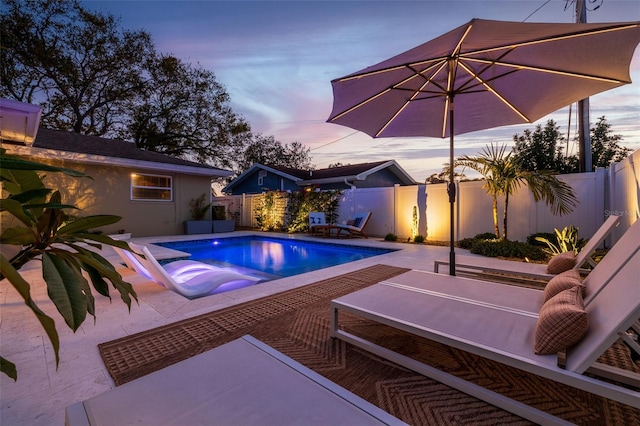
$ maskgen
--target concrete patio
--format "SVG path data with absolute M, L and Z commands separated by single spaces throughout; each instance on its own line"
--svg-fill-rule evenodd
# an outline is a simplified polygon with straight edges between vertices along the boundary
M 0 281 L 0 342 L 2 356 L 17 364 L 18 381 L 14 382 L 2 374 L 0 378 L 0 423 L 8 425 L 64 425 L 64 411 L 66 406 L 102 393 L 115 386 L 107 372 L 98 351 L 97 344 L 205 313 L 209 312 L 377 264 L 384 264 L 433 271 L 433 260 L 448 256 L 448 247 L 391 243 L 372 238 L 339 241 L 345 244 L 394 248 L 400 250 L 350 263 L 273 281 L 231 292 L 190 300 L 169 291 L 122 267 L 119 258 L 110 247 L 102 251 L 106 258 L 119 267 L 119 272 L 134 286 L 139 298 L 138 305 L 134 302 L 129 312 L 116 293 L 112 293 L 113 301 L 96 294 L 96 321 L 89 316 L 75 334 L 64 323 L 47 296 L 38 262 L 25 266 L 20 272 L 32 286 L 32 296 L 41 309 L 56 320 L 56 325 L 60 338 L 60 363 L 57 370 L 51 345 L 38 321 L 6 280 Z M 141 243 L 202 238 L 209 238 L 213 235 L 142 238 L 132 240 Z M 154 245 L 152 252 L 158 259 L 177 257 L 175 251 Z M 293 235 L 268 233 L 269 235 L 287 238 L 319 240 L 305 234 Z M 238 236 L 256 233 L 241 231 L 231 235 Z

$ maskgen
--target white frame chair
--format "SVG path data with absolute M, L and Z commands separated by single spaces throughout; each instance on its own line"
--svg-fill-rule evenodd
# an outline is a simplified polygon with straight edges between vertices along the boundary
M 533 344 L 538 315 L 531 306 L 524 305 L 508 291 L 503 295 L 478 292 L 487 285 L 506 286 L 467 278 L 423 272 L 422 278 L 417 282 L 403 275 L 331 301 L 331 335 L 497 406 L 540 424 L 566 424 L 561 419 L 402 355 L 341 329 L 339 325 L 339 312 L 346 312 L 497 361 L 501 363 L 623 403 L 640 409 L 640 392 L 583 373 L 590 372 L 623 383 L 640 383 L 640 375 L 597 363 L 597 358 L 630 328 L 637 326 L 640 315 L 640 288 L 637 284 L 637 276 L 640 271 L 640 221 L 637 221 L 611 250 L 617 249 L 613 256 L 605 256 L 607 268 L 597 266 L 589 277 L 596 288 L 586 307 L 591 325 L 586 337 L 568 351 L 564 368 L 559 365 L 563 358 L 556 355 L 534 355 Z M 519 293 L 533 290 L 518 288 Z
M 371 212 L 359 212 L 354 215 L 353 220 L 355 221 L 359 221 L 358 226 L 351 225 L 345 224 L 337 224 L 335 225 L 338 229 L 337 237 L 339 238 L 342 232 L 345 232 L 349 238 L 356 236 L 361 236 L 365 238 L 368 238 L 366 234 L 363 231 L 367 224 L 371 216 Z

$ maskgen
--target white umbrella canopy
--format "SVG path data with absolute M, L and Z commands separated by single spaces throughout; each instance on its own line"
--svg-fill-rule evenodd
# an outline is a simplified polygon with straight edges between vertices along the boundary
M 630 83 L 629 65 L 640 39 L 640 22 L 584 24 L 572 23 L 525 23 L 475 19 L 439 37 L 375 65 L 332 81 L 334 100 L 332 111 L 327 121 L 357 129 L 373 137 L 450 137 L 450 164 L 454 158 L 454 135 L 507 125 L 533 122 L 559 109 L 595 94 Z M 454 232 L 453 228 L 455 191 L 451 166 L 449 188 L 451 232 L 450 243 L 450 274 L 455 276 Z
M 452 134 L 460 134 L 507 125 L 532 122 L 572 103 L 598 93 L 630 83 L 629 65 L 640 39 L 640 22 L 599 24 L 523 23 L 474 19 L 468 23 L 426 43 L 365 69 L 332 81 L 334 97 L 333 109 L 328 121 L 360 130 L 373 137 L 407 137 L 426 136 L 443 138 L 450 135 L 450 101 L 455 101 L 456 122 Z

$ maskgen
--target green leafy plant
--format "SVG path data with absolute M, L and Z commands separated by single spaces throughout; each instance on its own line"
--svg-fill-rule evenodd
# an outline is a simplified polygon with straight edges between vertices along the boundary
M 396 234 L 390 233 L 389 233 L 385 235 L 384 240 L 387 241 L 397 241 L 398 238 Z
M 544 247 L 547 247 L 547 244 L 542 241 L 548 240 L 552 242 L 557 244 L 557 239 L 555 233 L 542 232 L 538 232 L 527 236 L 526 240 L 527 244 Z
M 117 216 L 103 215 L 77 217 L 67 214 L 65 210 L 78 210 L 75 206 L 63 204 L 59 192 L 45 186 L 39 172 L 61 172 L 73 177 L 89 177 L 76 171 L 33 162 L 7 155 L 5 149 L 0 149 L 1 170 L 0 175 L 5 198 L 0 199 L 0 211 L 11 220 L 10 225 L 4 226 L 0 238 L 3 250 L 0 260 L 0 279 L 6 278 L 20 295 L 29 309 L 33 312 L 44 329 L 53 347 L 57 366 L 59 362 L 59 339 L 54 320 L 40 309 L 32 298 L 30 285 L 17 271 L 28 262 L 35 259 L 42 261 L 42 275 L 47 287 L 48 295 L 69 328 L 76 331 L 86 318 L 87 313 L 95 317 L 94 297 L 88 281 L 99 294 L 110 298 L 109 283 L 118 291 L 122 300 L 130 309 L 132 297 L 137 301 L 137 295 L 130 284 L 122 280 L 113 265 L 91 248 L 99 250 L 105 244 L 129 250 L 127 242 L 114 240 L 107 236 L 89 232 L 90 229 L 115 223 L 121 219 Z M 17 370 L 15 364 L 0 356 L 0 371 L 17 381 Z M 8 255 L 4 255 L 10 251 L 16 254 Z
M 211 205 L 205 201 L 206 194 L 204 193 L 197 198 L 193 199 L 189 202 L 190 212 L 193 220 L 203 220 L 206 216 Z
M 580 245 L 580 241 L 578 237 L 578 228 L 572 225 L 564 228 L 560 231 L 554 228 L 555 236 L 555 244 L 549 239 L 542 237 L 535 237 L 536 240 L 546 244 L 548 248 L 543 248 L 543 251 L 551 256 L 566 252 L 573 251 L 576 255 L 579 251 Z
M 416 235 L 414 238 L 414 243 L 423 243 L 425 241 L 425 237 L 421 235 Z
M 339 198 L 343 191 L 337 190 L 327 190 L 325 191 L 299 191 L 287 193 L 288 198 L 286 220 L 287 231 L 291 233 L 296 232 L 304 232 L 308 231 L 309 221 L 308 217 L 310 212 L 324 212 L 327 223 L 335 223 L 338 217 Z

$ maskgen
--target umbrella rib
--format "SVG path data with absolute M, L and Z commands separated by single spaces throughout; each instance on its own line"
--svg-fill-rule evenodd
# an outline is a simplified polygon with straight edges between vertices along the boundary
M 477 75 L 461 61 L 457 63 L 468 73 L 490 92 L 499 99 L 503 103 L 511 109 L 523 119 L 527 122 L 531 122 L 532 121 L 517 108 L 505 98 L 496 91 L 483 79 L 478 75 Z
M 494 65 L 498 65 L 513 68 L 520 70 L 527 70 L 545 73 L 548 74 L 554 74 L 567 76 L 612 83 L 631 83 L 631 81 L 622 80 L 604 77 L 575 72 L 572 72 L 532 66 L 499 61 L 465 57 L 465 61 Z
M 408 105 L 421 93 L 423 88 L 431 82 L 429 78 L 419 89 L 415 91 L 413 95 L 406 101 L 402 107 L 398 109 L 394 115 L 388 120 L 376 134 L 375 137 L 379 137 L 380 134 L 394 121 L 397 116 L 401 114 Z
M 620 25 L 574 32 L 560 35 L 534 39 L 517 43 L 512 43 L 460 53 L 465 59 L 471 59 L 467 56 L 490 52 L 507 48 L 514 48 L 532 45 L 536 44 L 549 43 L 565 39 L 575 38 L 589 36 L 596 34 L 618 31 L 622 31 L 636 28 L 639 24 L 629 24 L 620 26 Z
M 447 59 L 447 57 L 443 56 L 422 61 L 403 64 L 395 66 L 372 71 L 355 74 L 345 77 L 332 80 L 332 82 L 343 82 L 351 80 L 358 79 L 375 75 L 408 68 L 411 69 L 416 66 L 425 64 L 434 63 L 430 67 L 434 66 L 442 61 Z
M 346 115 L 364 105 L 387 93 L 392 90 L 392 88 L 388 88 L 368 98 L 349 108 L 337 115 L 331 118 L 330 121 L 334 121 Z

